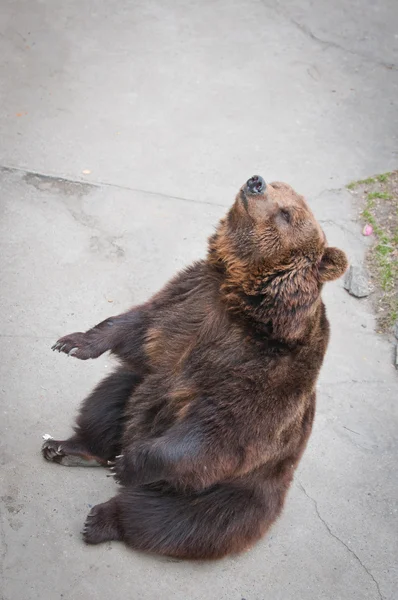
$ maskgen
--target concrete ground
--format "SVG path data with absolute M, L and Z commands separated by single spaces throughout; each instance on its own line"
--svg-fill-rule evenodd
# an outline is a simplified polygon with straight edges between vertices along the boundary
M 86 548 L 78 534 L 90 506 L 113 495 L 116 487 L 103 470 L 67 469 L 43 462 L 39 452 L 42 433 L 67 436 L 79 401 L 111 367 L 108 356 L 85 364 L 50 352 L 50 345 L 61 335 L 85 328 L 146 298 L 182 266 L 205 253 L 207 235 L 230 204 L 238 187 L 253 173 L 290 182 L 309 199 L 332 244 L 345 248 L 352 262 L 361 261 L 365 247 L 351 198 L 343 187 L 349 181 L 397 167 L 398 11 L 396 0 L 317 0 L 234 0 L 118 0 L 71 0 L 61 3 L 48 0 L 2 0 L 0 12 L 1 347 L 1 466 L 2 600 L 107 600 L 111 597 L 147 600 L 392 600 L 397 598 L 397 376 L 392 364 L 392 346 L 376 333 L 370 302 L 349 297 L 339 280 L 324 290 L 333 332 L 320 383 L 315 428 L 287 501 L 286 510 L 269 535 L 249 553 L 213 564 L 181 563 L 140 555 L 116 543 Z

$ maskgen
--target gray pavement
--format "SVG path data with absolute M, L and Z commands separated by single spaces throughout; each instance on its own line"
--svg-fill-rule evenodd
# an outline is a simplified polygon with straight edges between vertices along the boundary
M 79 401 L 111 367 L 109 356 L 85 364 L 50 352 L 50 345 L 59 335 L 83 329 L 148 297 L 182 266 L 205 254 L 206 238 L 232 200 L 238 186 L 257 171 L 267 179 L 286 180 L 307 196 L 331 243 L 345 249 L 353 263 L 362 259 L 365 245 L 346 182 L 397 167 L 398 11 L 396 0 L 333 0 L 239 1 L 200 0 L 98 1 L 3 0 L 0 7 L 0 130 L 1 358 L 0 484 L 2 540 L 0 598 L 4 600 L 107 600 L 111 597 L 147 600 L 392 600 L 397 598 L 397 413 L 398 379 L 392 364 L 392 346 L 376 333 L 370 302 L 349 297 L 340 281 L 327 287 L 325 297 L 332 326 L 332 340 L 319 383 L 318 409 L 314 431 L 287 501 L 285 512 L 268 536 L 249 553 L 212 564 L 173 562 L 134 553 L 116 543 L 86 548 L 78 535 L 90 506 L 113 495 L 115 486 L 103 470 L 68 469 L 44 463 L 39 454 L 42 433 L 67 436 Z

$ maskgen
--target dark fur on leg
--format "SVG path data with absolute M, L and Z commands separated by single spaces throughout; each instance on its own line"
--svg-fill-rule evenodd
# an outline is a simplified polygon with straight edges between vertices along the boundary
M 231 553 L 238 553 L 251 547 L 264 533 L 279 514 L 282 509 L 285 491 L 281 486 L 269 486 L 268 494 L 262 495 L 238 485 L 231 484 L 217 485 L 199 494 L 184 494 L 174 489 L 164 482 L 145 486 L 132 486 L 122 489 L 119 495 L 93 509 L 86 522 L 84 535 L 86 543 L 97 543 L 110 540 L 121 540 L 134 549 L 182 559 L 219 559 Z
M 106 466 L 108 460 L 113 459 L 120 452 L 122 433 L 125 420 L 125 409 L 128 399 L 142 379 L 134 373 L 119 369 L 101 382 L 86 399 L 83 403 L 76 421 L 75 434 L 67 440 L 61 441 L 55 440 L 48 436 L 42 447 L 42 454 L 46 460 L 67 466 Z
M 76 437 L 89 452 L 105 460 L 110 460 L 120 453 L 123 428 L 125 420 L 125 409 L 127 401 L 141 380 L 141 377 L 134 373 L 122 369 L 118 369 L 100 383 L 86 399 L 83 403 L 76 421 Z

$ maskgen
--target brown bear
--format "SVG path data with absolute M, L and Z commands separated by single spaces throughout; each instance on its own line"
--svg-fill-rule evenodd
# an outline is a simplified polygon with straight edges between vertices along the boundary
M 75 333 L 61 338 L 52 348 L 84 360 L 110 351 L 120 359 L 120 366 L 91 393 L 82 406 L 72 438 L 57 442 L 48 436 L 41 451 L 46 459 L 67 466 L 88 465 L 110 465 L 121 487 L 116 497 L 94 507 L 88 515 L 83 532 L 85 543 L 94 544 L 110 540 L 121 540 L 134 549 L 185 559 L 215 559 L 250 548 L 268 529 L 281 512 L 287 492 L 311 431 L 315 408 L 315 385 L 329 339 L 329 326 L 321 296 L 322 284 L 342 276 L 348 264 L 343 251 L 327 246 L 325 235 L 303 198 L 285 183 L 266 184 L 260 176 L 253 176 L 240 190 L 232 207 L 210 239 L 208 255 L 179 274 L 148 302 L 102 322 L 85 333 Z

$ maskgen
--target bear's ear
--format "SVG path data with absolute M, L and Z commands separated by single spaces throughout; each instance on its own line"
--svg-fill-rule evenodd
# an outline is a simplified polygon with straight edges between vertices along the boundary
M 348 267 L 348 261 L 344 252 L 338 248 L 332 247 L 326 247 L 319 266 L 319 280 L 322 282 L 332 281 L 342 276 Z

